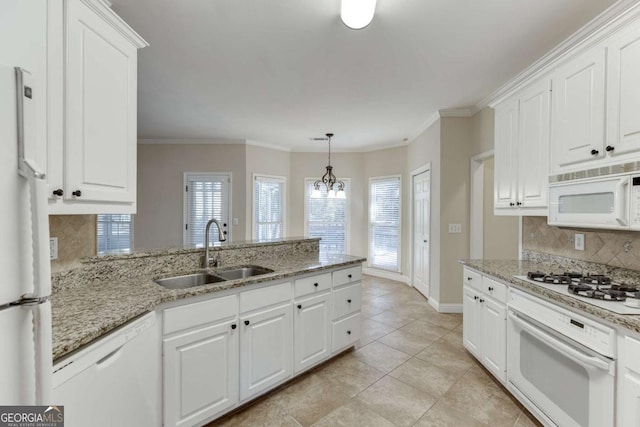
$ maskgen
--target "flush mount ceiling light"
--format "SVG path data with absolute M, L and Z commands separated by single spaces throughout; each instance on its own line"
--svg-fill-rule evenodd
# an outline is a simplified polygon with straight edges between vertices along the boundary
M 361 29 L 367 26 L 372 20 L 374 16 L 376 4 L 376 0 L 341 0 L 341 19 L 346 26 L 352 29 Z
M 335 175 L 333 174 L 330 159 L 330 149 L 331 139 L 334 134 L 328 132 L 326 135 L 329 144 L 328 157 L 328 164 L 326 167 L 326 171 L 322 178 L 314 182 L 314 189 L 311 196 L 313 198 L 321 198 L 320 185 L 323 183 L 326 189 L 328 198 L 334 198 L 345 199 L 346 195 L 344 189 L 344 181 L 338 181 Z M 334 192 L 334 186 L 338 187 Z

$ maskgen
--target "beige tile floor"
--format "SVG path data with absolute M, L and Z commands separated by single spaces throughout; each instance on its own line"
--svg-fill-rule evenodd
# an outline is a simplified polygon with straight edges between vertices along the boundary
M 540 425 L 464 349 L 462 343 L 462 314 L 441 314 L 435 311 L 418 292 L 402 283 L 368 276 L 363 276 L 362 321 L 362 338 L 355 351 L 346 352 L 277 389 L 255 403 L 208 425 L 211 426 L 382 426 L 495 426 L 524 427 Z

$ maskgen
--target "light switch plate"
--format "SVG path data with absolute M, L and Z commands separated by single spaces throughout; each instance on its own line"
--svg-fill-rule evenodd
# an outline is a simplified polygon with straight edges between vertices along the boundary
M 575 250 L 582 251 L 586 250 L 585 249 L 585 238 L 584 234 L 578 233 L 574 235 L 574 242 Z
M 448 233 L 453 233 L 457 234 L 462 233 L 462 225 L 460 224 L 448 224 Z
M 239 222 L 238 218 L 233 218 L 232 223 L 235 227 L 236 226 L 240 223 Z
M 58 239 L 57 237 L 53 237 L 51 238 L 50 239 L 50 260 L 54 260 L 58 259 Z

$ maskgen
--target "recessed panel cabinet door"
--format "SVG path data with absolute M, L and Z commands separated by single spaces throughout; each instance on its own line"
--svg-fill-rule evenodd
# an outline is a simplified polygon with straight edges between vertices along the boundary
M 276 307 L 259 313 L 243 316 L 239 326 L 241 330 L 240 347 L 241 351 L 240 360 L 240 401 L 253 397 L 290 377 L 292 373 L 293 355 L 293 336 L 291 312 L 293 308 L 289 302 L 284 306 Z
M 635 26 L 618 35 L 607 44 L 608 57 L 607 92 L 607 146 L 614 148 L 609 153 L 614 156 L 640 150 L 640 29 Z
M 517 137 L 518 115 L 518 104 L 517 99 L 512 98 L 495 107 L 495 155 L 494 208 L 513 208 L 517 200 L 517 166 L 518 141 Z
M 506 378 L 506 308 L 507 307 L 483 296 L 481 304 L 482 316 L 481 326 L 482 324 L 482 362 L 495 376 L 505 382 Z
M 479 294 L 469 287 L 464 286 L 463 291 L 463 341 L 464 347 L 477 357 L 481 358 L 480 339 L 480 328 L 481 316 L 479 304 Z
M 330 302 L 331 294 L 328 292 L 325 294 L 294 303 L 294 344 L 295 372 L 298 373 L 331 355 L 331 311 Z
M 79 0 L 68 0 L 66 35 L 67 62 L 66 67 L 66 97 L 67 101 L 65 162 L 66 186 L 64 197 L 79 201 L 104 201 L 130 203 L 135 203 L 136 167 L 136 91 L 137 49 L 127 39 Z

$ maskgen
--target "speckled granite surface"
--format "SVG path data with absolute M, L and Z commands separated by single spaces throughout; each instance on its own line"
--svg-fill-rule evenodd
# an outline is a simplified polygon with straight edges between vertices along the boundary
M 598 273 L 610 275 L 614 280 L 630 282 L 634 278 L 640 277 L 640 272 L 564 258 L 548 257 L 542 254 L 533 254 L 529 253 L 526 260 L 461 260 L 462 264 L 488 275 L 499 278 L 512 286 L 529 292 L 564 306 L 629 329 L 636 332 L 640 332 L 640 315 L 621 315 L 587 303 L 572 297 L 555 292 L 515 278 L 514 275 L 526 275 L 528 271 L 548 271 L 561 272 L 567 270 L 589 273 Z
M 75 278 L 76 283 L 68 286 L 60 286 L 52 293 L 53 341 L 53 360 L 58 359 L 163 303 L 176 300 L 269 281 L 276 280 L 333 268 L 359 264 L 367 259 L 361 257 L 342 255 L 319 258 L 318 253 L 318 239 L 302 241 L 287 241 L 284 245 L 252 246 L 246 244 L 241 248 L 245 254 L 220 252 L 222 269 L 234 266 L 252 264 L 273 269 L 273 273 L 246 279 L 228 281 L 186 289 L 168 290 L 154 283 L 152 279 L 200 270 L 202 252 L 162 251 L 155 256 L 149 255 L 142 257 L 111 257 L 100 262 L 89 261 L 99 266 L 97 274 L 94 268 L 66 274 Z

